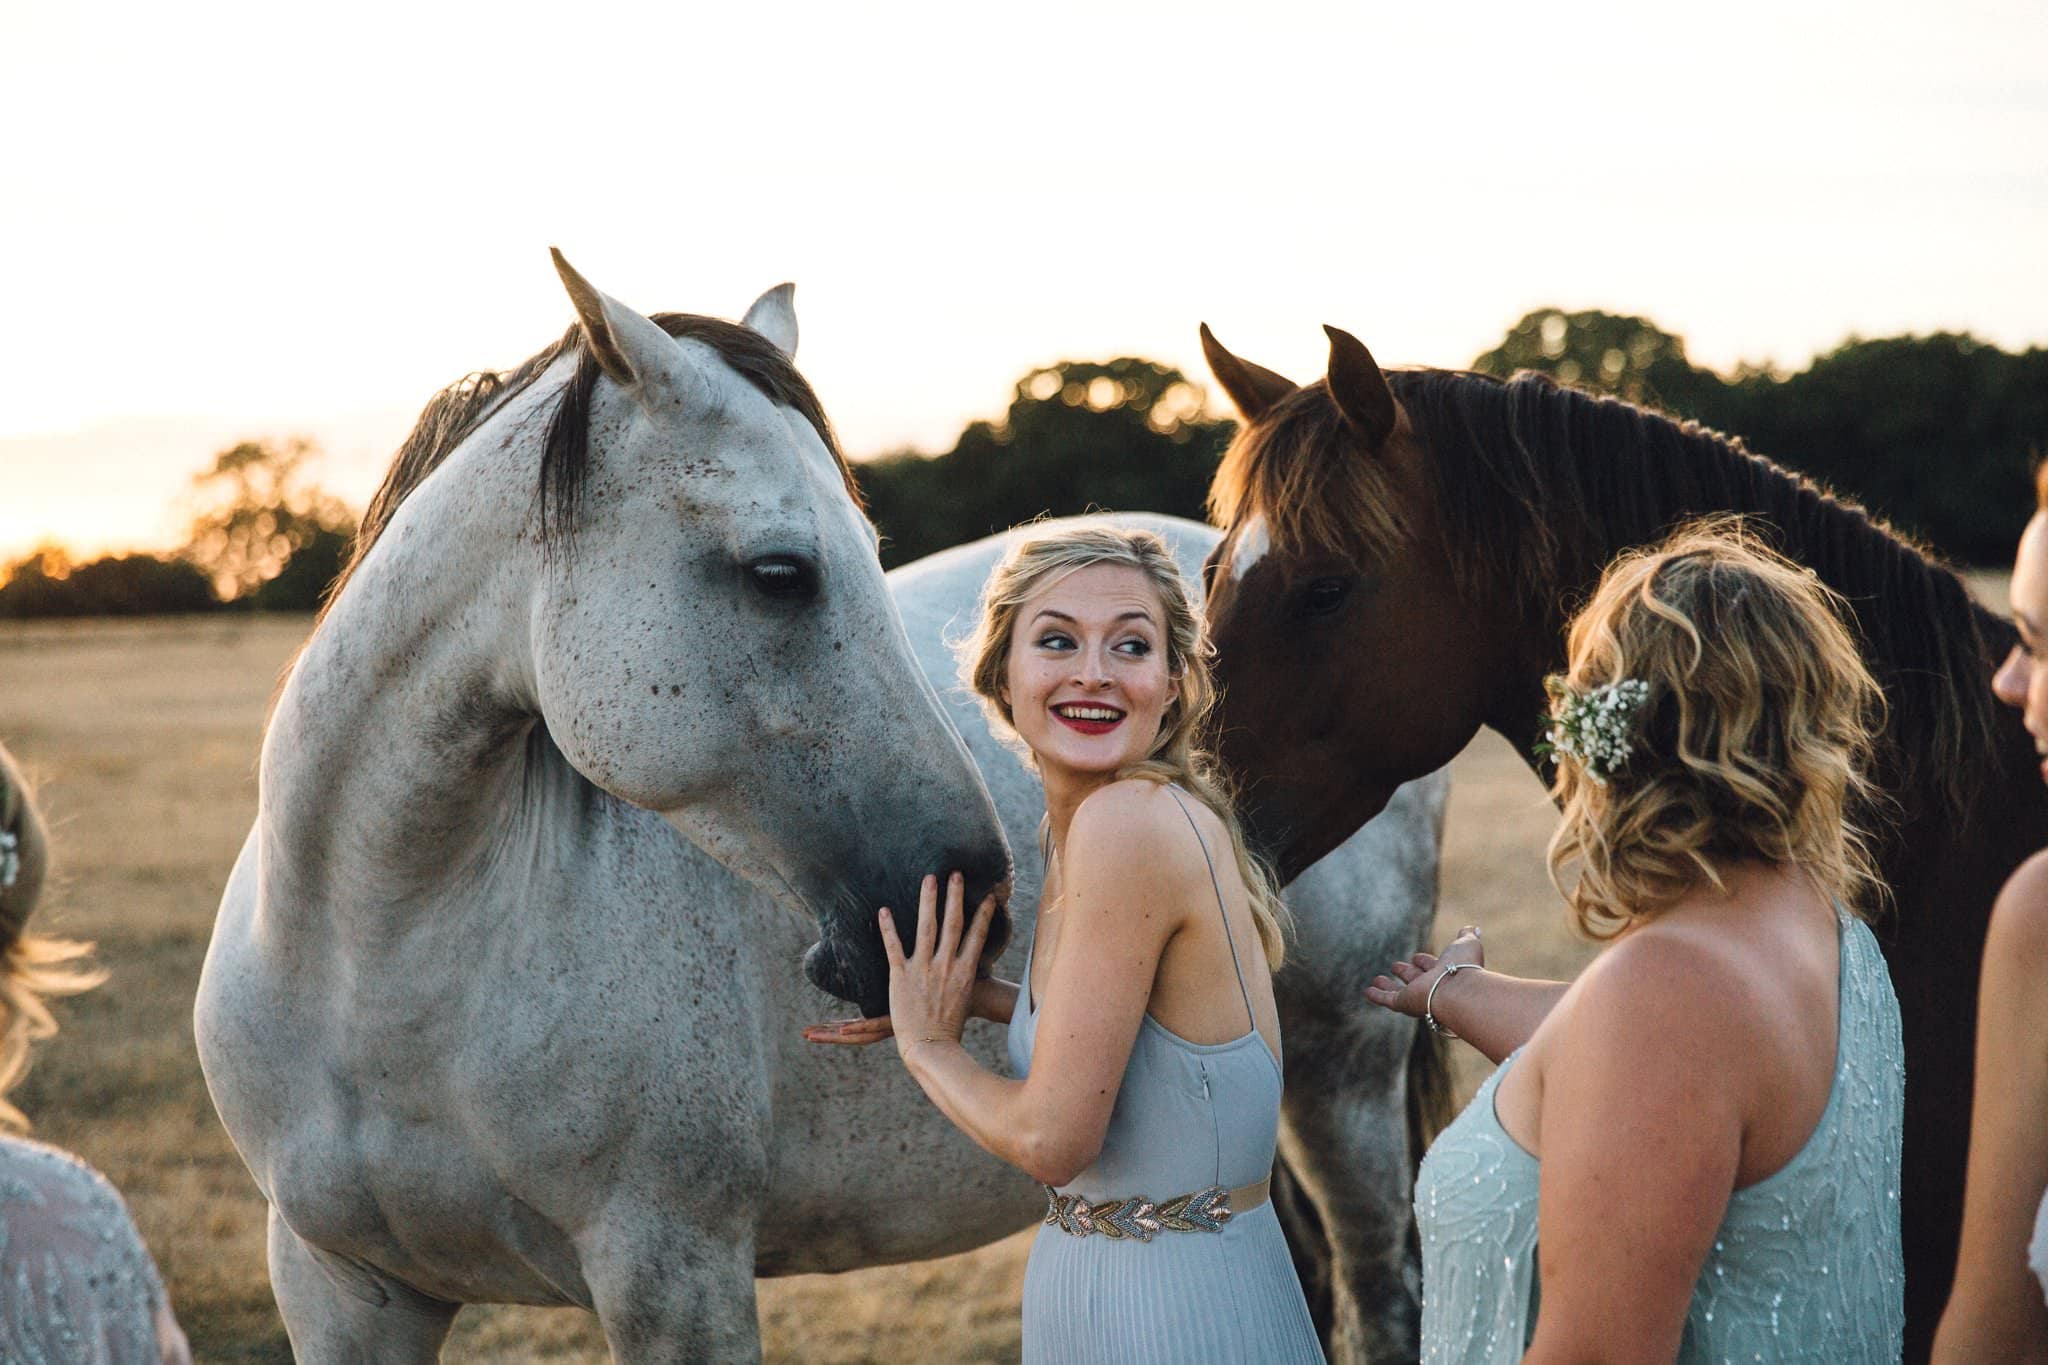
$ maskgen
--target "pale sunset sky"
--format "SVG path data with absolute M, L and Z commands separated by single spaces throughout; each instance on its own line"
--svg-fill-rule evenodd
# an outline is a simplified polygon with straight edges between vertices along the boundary
M 1695 361 L 1803 363 L 1849 336 L 1964 328 L 2010 349 L 2048 342 L 2048 5 L 2025 3 L 1723 3 L 1712 7 L 1253 3 L 467 5 L 0 2 L 0 262 L 0 564 L 47 540 L 83 553 L 179 544 L 190 477 L 236 438 L 306 434 L 326 449 L 320 480 L 359 507 L 424 401 L 466 371 L 512 365 L 560 333 L 572 314 L 546 256 L 554 243 L 598 286 L 636 307 L 738 315 L 764 286 L 796 280 L 804 368 L 855 455 L 947 447 L 967 419 L 998 416 L 1023 372 L 1061 358 L 1156 357 L 1204 380 L 1195 326 L 1206 319 L 1237 352 L 1300 378 L 1320 372 L 1325 320 L 1355 331 L 1385 364 L 1463 365 L 1540 304 L 1641 313 L 1686 338 Z

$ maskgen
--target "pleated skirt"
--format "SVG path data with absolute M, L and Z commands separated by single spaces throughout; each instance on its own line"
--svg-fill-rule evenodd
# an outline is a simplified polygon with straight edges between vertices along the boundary
M 1041 1227 L 1028 1259 L 1023 1293 L 1022 1358 L 1026 1365 L 1189 1365 L 1212 1362 L 1319 1365 L 1325 1360 L 1271 1202 L 1233 1218 L 1220 1233 L 1160 1233 L 1149 1244 L 1069 1235 L 1051 1226 Z

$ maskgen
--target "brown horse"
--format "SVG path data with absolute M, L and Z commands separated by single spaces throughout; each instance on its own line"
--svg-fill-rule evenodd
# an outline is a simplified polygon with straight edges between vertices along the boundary
M 1433 370 L 1382 373 L 1363 344 L 1334 328 L 1327 375 L 1304 387 L 1230 354 L 1203 328 L 1209 364 L 1246 419 L 1217 474 L 1210 511 L 1227 533 L 1204 570 L 1225 698 L 1222 751 L 1246 787 L 1248 830 L 1288 878 L 1379 812 L 1396 784 L 1447 763 L 1485 724 L 1530 754 L 1544 709 L 1543 676 L 1564 666 L 1564 621 L 1618 551 L 1654 542 L 1691 516 L 1735 511 L 1845 596 L 1890 707 L 1877 772 L 1896 805 L 1880 819 L 1879 859 L 1895 901 L 1878 923 L 1903 1011 L 1907 1075 L 1903 1189 L 1908 1359 L 1924 1357 L 1953 1276 L 1968 1134 L 1979 961 L 1991 904 L 2007 873 L 2048 840 L 2048 801 L 2030 739 L 1989 693 L 1990 671 L 2015 638 L 2008 624 L 1972 603 L 1957 576 L 1858 507 L 1696 425 L 1525 375 L 1510 380 Z

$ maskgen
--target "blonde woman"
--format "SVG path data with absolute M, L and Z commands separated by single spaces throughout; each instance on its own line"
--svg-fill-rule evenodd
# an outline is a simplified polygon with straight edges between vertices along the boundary
M 1994 907 L 1983 955 L 1972 1124 L 1962 1232 L 1956 1278 L 1935 1339 L 1933 1360 L 1947 1365 L 1993 1360 L 2048 1360 L 2048 851 L 2034 855 L 2009 877 Z M 1991 682 L 1998 699 L 2018 710 L 2040 753 L 2048 757 L 2048 464 L 2036 474 L 2037 510 L 2022 533 L 2010 583 L 2010 602 L 2019 640 Z
M 1297 1362 L 1323 1359 L 1268 1193 L 1281 1099 L 1280 1040 L 1271 976 L 1281 959 L 1286 914 L 1268 877 L 1246 853 L 1229 800 L 1199 739 L 1214 697 L 1201 619 L 1164 543 L 1148 532 L 1088 527 L 1022 539 L 993 573 L 964 663 L 969 683 L 998 723 L 1024 745 L 1044 783 L 1046 876 L 1023 983 L 975 979 L 992 902 L 965 921 L 958 878 L 925 887 L 913 942 L 902 944 L 887 909 L 879 917 L 892 968 L 890 1017 L 809 1029 L 813 1041 L 859 1043 L 894 1034 L 904 1065 L 935 1104 L 973 1140 L 1047 1186 L 1048 1211 L 1026 1267 L 1022 1350 L 1026 1362 Z M 958 1042 L 969 1016 L 1008 1024 L 1013 1080 L 984 1070 Z
M 1415 1190 L 1424 1266 L 1423 1358 L 1428 1361 L 1898 1361 L 1904 1331 L 1898 1193 L 1903 1092 L 1899 1010 L 1878 947 L 1857 913 L 1877 892 L 1857 821 L 1869 795 L 1863 776 L 1880 696 L 1827 588 L 1724 525 L 1690 530 L 1614 564 L 1569 629 L 1567 674 L 1555 681 L 1549 732 L 1563 817 L 1549 856 L 1577 929 L 1610 945 L 1573 984 L 1522 980 L 1484 969 L 1478 930 L 1468 928 L 1440 957 L 1420 956 L 1372 982 L 1367 997 L 1465 1039 L 1500 1066 L 1427 1154 Z
M 94 1362 L 98 1365 L 189 1365 L 191 1358 L 154 1266 L 119 1195 L 102 1176 L 66 1152 L 15 1136 L 0 1136 L 0 1361 Z M 44 883 L 48 836 L 21 773 L 4 747 L 0 747 L 0 1129 L 19 1134 L 29 1126 L 24 1115 L 3 1098 L 28 1069 L 30 1044 L 56 1032 L 44 998 L 81 992 L 99 983 L 102 975 L 85 963 L 91 945 L 31 934 L 26 924 Z

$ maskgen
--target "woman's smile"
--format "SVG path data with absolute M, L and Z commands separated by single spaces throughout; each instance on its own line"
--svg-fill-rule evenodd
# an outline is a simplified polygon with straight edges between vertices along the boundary
M 1052 708 L 1053 714 L 1065 725 L 1086 735 L 1101 735 L 1110 733 L 1122 722 L 1126 713 L 1120 708 L 1094 703 L 1068 702 L 1055 704 Z

